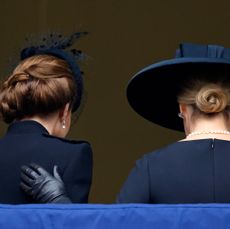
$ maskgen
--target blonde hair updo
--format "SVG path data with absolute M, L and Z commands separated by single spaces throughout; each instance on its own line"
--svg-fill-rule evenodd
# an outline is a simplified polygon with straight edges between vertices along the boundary
M 209 82 L 202 80 L 195 80 L 193 81 L 192 81 L 188 84 L 186 84 L 190 86 L 185 86 L 181 93 L 179 94 L 178 98 L 178 102 L 183 104 L 192 105 L 195 110 L 200 112 L 204 114 L 214 114 L 225 111 L 229 110 L 230 104 L 230 84 L 225 82 L 226 83 L 219 82 L 215 83 L 213 82 Z

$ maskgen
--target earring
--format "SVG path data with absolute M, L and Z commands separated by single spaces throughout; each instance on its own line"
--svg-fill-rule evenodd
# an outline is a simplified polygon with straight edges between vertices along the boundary
M 66 123 L 65 119 L 63 119 L 62 124 L 62 128 L 65 129 L 66 127 Z
M 178 113 L 178 117 L 182 118 L 183 120 L 184 118 L 184 117 L 183 113 L 179 112 L 181 113 Z

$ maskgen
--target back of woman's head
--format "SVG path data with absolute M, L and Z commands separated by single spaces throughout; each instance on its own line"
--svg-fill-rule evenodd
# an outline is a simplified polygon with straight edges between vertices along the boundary
M 178 102 L 181 103 L 193 106 L 194 110 L 199 112 L 199 113 L 212 115 L 210 114 L 216 114 L 220 112 L 228 111 L 230 107 L 230 82 L 222 79 L 216 80 L 209 80 L 208 77 L 207 78 L 199 79 L 198 78 L 188 81 L 184 86 L 181 92 L 178 97 Z
M 0 91 L 0 116 L 6 123 L 10 123 L 15 120 L 33 116 L 34 115 L 46 115 L 56 111 L 64 107 L 68 102 L 71 105 L 74 100 L 76 95 L 75 82 L 67 62 L 63 60 L 50 55 L 35 55 L 24 60 L 16 67 L 11 76 L 2 83 Z

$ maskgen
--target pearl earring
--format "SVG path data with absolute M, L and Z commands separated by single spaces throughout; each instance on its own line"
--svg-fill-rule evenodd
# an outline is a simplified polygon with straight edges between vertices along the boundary
M 66 123 L 65 119 L 63 119 L 62 124 L 62 128 L 65 129 L 66 127 Z
M 181 113 L 178 113 L 178 117 L 182 118 L 183 120 L 184 118 L 184 117 L 183 113 L 179 112 Z

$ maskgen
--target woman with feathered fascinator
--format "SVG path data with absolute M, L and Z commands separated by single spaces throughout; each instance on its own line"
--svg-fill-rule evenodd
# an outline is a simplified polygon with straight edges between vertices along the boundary
M 65 202 L 71 201 L 65 198 L 65 193 L 67 193 L 72 202 L 85 203 L 88 201 L 88 196 L 91 184 L 92 174 L 92 151 L 89 143 L 85 141 L 73 141 L 64 139 L 70 129 L 72 113 L 79 111 L 82 100 L 83 92 L 83 77 L 77 62 L 84 56 L 79 50 L 70 48 L 76 40 L 86 33 L 75 33 L 68 37 L 63 37 L 54 33 L 42 38 L 42 42 L 38 45 L 33 45 L 22 50 L 21 53 L 21 60 L 8 78 L 1 84 L 0 99 L 0 118 L 9 125 L 8 129 L 4 137 L 0 139 L 0 178 L 1 182 L 0 199 L 0 203 L 21 204 L 34 202 L 34 199 L 30 198 L 22 192 L 19 186 L 20 180 L 20 166 L 26 173 L 21 175 L 23 182 L 21 186 L 25 191 L 30 192 L 30 178 L 28 174 L 33 168 L 37 168 L 37 164 L 32 164 L 27 167 L 21 166 L 32 162 L 39 164 L 45 168 L 49 173 L 53 173 L 56 178 L 60 180 L 59 184 L 56 184 L 55 193 L 51 193 L 47 196 L 37 196 L 38 202 L 56 202 L 61 199 Z M 65 188 L 60 188 L 60 184 L 65 184 Z M 47 176 L 45 182 L 49 184 Z

